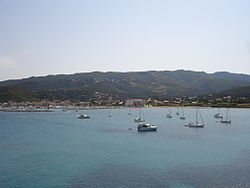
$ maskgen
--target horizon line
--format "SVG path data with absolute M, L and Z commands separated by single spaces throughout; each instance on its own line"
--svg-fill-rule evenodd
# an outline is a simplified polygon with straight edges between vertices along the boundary
M 64 75 L 66 76 L 78 74 L 98 73 L 132 73 L 149 72 L 165 72 L 170 71 L 168 72 L 184 71 L 199 72 L 203 72 L 207 74 L 212 74 L 216 73 L 223 72 L 234 74 L 250 75 L 250 73 L 237 72 L 233 72 L 225 70 L 220 70 L 212 72 L 208 72 L 201 70 L 180 69 L 163 69 L 159 70 L 155 69 L 150 69 L 148 70 L 133 70 L 124 71 L 116 70 L 104 70 L 106 71 L 100 70 L 84 71 L 80 72 L 66 73 L 58 73 L 39 75 L 33 75 L 24 77 L 16 78 L 12 78 L 1 80 L 0 81 L 1 82 L 9 81 L 14 80 L 20 80 L 32 78 L 46 77 L 51 76 L 55 76 Z

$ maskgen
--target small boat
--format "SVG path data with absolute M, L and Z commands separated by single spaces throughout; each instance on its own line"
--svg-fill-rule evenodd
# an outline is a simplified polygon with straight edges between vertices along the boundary
M 131 115 L 131 110 L 129 110 L 128 115 Z
M 191 123 L 184 125 L 186 126 L 194 128 L 203 128 L 204 126 L 204 124 L 202 123 L 195 122 L 191 122 Z
M 151 131 L 157 131 L 157 126 L 147 123 L 143 122 L 142 122 L 138 124 L 138 132 Z
M 218 113 L 214 115 L 215 118 L 222 119 L 223 117 L 224 116 L 220 113 Z
M 77 115 L 77 118 L 82 119 L 89 119 L 91 117 L 88 115 L 84 114 L 81 114 Z
M 220 122 L 222 123 L 231 124 L 231 117 L 229 113 L 229 109 L 227 107 L 226 112 L 226 118 L 221 120 Z
M 142 117 L 142 112 L 140 110 L 140 116 L 139 117 L 134 119 L 134 121 L 140 123 L 140 122 L 144 122 L 144 121 Z
M 187 118 L 184 116 L 180 116 L 181 121 L 182 120 L 185 120 Z
M 196 121 L 194 122 L 189 123 L 185 125 L 185 126 L 193 128 L 203 128 L 204 127 L 204 123 L 201 115 L 199 111 L 199 113 L 201 121 L 202 122 L 198 122 L 198 111 L 196 107 Z
M 139 117 L 140 118 L 135 118 L 134 121 L 138 123 L 140 122 L 144 122 L 144 120 L 143 119 Z
M 165 116 L 168 118 L 172 118 L 172 115 L 170 107 L 169 109 L 169 113 Z
M 110 111 L 109 109 L 108 117 L 112 117 L 111 109 Z
M 182 107 L 182 113 L 180 117 L 181 120 L 185 120 L 186 118 L 184 115 L 184 111 Z
M 177 109 L 176 115 L 179 116 L 180 112 L 179 114 L 179 106 Z
M 221 119 L 223 118 L 223 116 L 220 111 L 220 110 L 219 108 L 219 112 L 214 115 L 214 118 Z
M 166 117 L 168 118 L 172 118 L 172 115 L 171 114 L 167 114 Z

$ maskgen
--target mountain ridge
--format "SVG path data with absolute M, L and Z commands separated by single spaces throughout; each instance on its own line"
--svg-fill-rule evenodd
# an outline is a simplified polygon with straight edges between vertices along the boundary
M 129 98 L 165 98 L 189 96 L 221 92 L 221 91 L 240 87 L 250 86 L 250 75 L 224 72 L 207 73 L 203 71 L 179 70 L 173 71 L 151 71 L 129 72 L 116 72 L 112 71 L 104 72 L 97 71 L 85 73 L 65 74 L 51 75 L 25 78 L 23 79 L 8 80 L 0 82 L 0 87 L 10 86 L 24 90 L 26 92 L 30 92 L 39 99 L 44 99 L 42 98 L 65 100 L 69 99 L 80 100 L 90 100 L 116 98 L 120 99 Z

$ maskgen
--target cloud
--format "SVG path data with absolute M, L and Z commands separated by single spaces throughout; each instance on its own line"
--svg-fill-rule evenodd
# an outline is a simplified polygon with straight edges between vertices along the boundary
M 0 68 L 9 69 L 15 68 L 16 64 L 16 61 L 13 59 L 7 56 L 1 56 L 0 54 Z

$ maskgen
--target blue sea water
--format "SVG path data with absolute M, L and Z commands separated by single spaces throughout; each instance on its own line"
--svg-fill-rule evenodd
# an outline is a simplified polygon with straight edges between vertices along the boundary
M 134 120 L 139 114 L 139 109 L 132 110 L 132 115 L 128 115 L 128 109 L 111 109 L 113 116 L 108 118 L 108 109 L 79 112 L 72 111 L 68 112 L 57 111 L 50 113 L 0 112 L 0 188 L 7 188 L 38 188 L 42 187 L 63 188 L 141 188 L 219 188 L 241 188 L 250 187 L 250 109 L 230 109 L 232 120 L 232 124 L 222 124 L 217 122 L 213 116 L 219 110 L 210 108 L 200 109 L 206 127 L 198 129 L 185 127 L 184 124 L 195 120 L 195 110 L 191 108 L 184 108 L 186 120 L 181 120 L 175 115 L 176 109 L 172 107 L 173 119 L 166 118 L 167 108 L 144 108 L 142 113 L 147 122 L 158 125 L 158 132 L 137 132 L 137 125 Z M 86 113 L 92 117 L 89 119 L 76 119 L 78 113 Z

